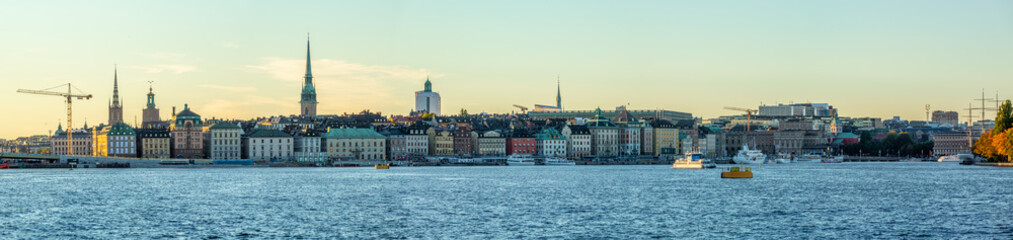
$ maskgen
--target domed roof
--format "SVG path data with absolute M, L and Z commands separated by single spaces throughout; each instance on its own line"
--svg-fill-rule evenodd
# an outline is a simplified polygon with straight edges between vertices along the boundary
M 176 117 L 194 117 L 198 118 L 201 116 L 193 112 L 188 108 L 188 104 L 184 104 L 184 109 L 180 112 L 176 114 Z

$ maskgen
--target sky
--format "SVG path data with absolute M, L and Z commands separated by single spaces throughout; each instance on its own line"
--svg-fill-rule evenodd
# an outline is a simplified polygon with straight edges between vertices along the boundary
M 139 123 L 151 80 L 163 120 L 185 104 L 205 118 L 245 119 L 298 113 L 302 77 L 304 73 L 307 33 L 312 40 L 313 73 L 317 86 L 319 114 L 353 113 L 367 109 L 385 114 L 406 114 L 414 105 L 414 92 L 422 89 L 427 75 L 442 97 L 444 113 L 471 112 L 506 113 L 517 110 L 512 105 L 554 104 L 558 75 L 564 108 L 573 110 L 601 108 L 661 109 L 688 112 L 703 118 L 737 114 L 724 106 L 755 108 L 762 104 L 820 102 L 831 103 L 843 116 L 924 119 L 926 103 L 934 110 L 954 110 L 965 116 L 967 106 L 985 90 L 987 97 L 1011 98 L 1013 78 L 1013 1 L 591 1 L 40 1 L 3 1 L 0 19 L 0 139 L 49 133 L 66 120 L 65 103 L 60 97 L 16 93 L 17 89 L 46 89 L 68 83 L 95 98 L 74 101 L 74 128 L 105 123 L 112 92 L 114 65 L 118 70 L 120 95 L 127 124 Z

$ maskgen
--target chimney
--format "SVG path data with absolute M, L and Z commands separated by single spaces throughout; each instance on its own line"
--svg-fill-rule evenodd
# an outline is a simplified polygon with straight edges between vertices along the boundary
M 172 108 L 172 117 L 175 117 L 176 115 L 176 108 L 174 105 Z

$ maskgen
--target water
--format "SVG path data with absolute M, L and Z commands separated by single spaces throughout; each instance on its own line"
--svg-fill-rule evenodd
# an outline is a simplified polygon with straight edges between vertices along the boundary
M 410 238 L 493 239 L 512 238 L 695 238 L 708 239 L 731 238 L 889 238 L 1013 238 L 1013 206 L 1013 168 L 960 166 L 954 163 L 868 163 L 814 164 L 766 165 L 754 171 L 755 179 L 719 179 L 720 169 L 676 170 L 663 166 L 477 167 L 425 167 L 376 170 L 369 168 L 130 169 L 30 170 L 0 170 L 0 235 L 4 238 L 140 239 L 155 238 Z

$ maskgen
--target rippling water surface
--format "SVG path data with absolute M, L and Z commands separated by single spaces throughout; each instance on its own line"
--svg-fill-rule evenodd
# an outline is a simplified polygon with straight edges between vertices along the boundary
M 424 167 L 377 170 L 365 168 L 134 169 L 24 170 L 0 170 L 0 236 L 7 238 L 92 238 L 99 239 L 140 238 L 452 238 L 456 239 L 527 238 L 881 238 L 1013 238 L 1013 168 L 959 166 L 954 163 L 862 163 L 766 165 L 754 171 L 755 179 L 719 179 L 720 169 L 676 170 L 663 166 L 476 167 Z

